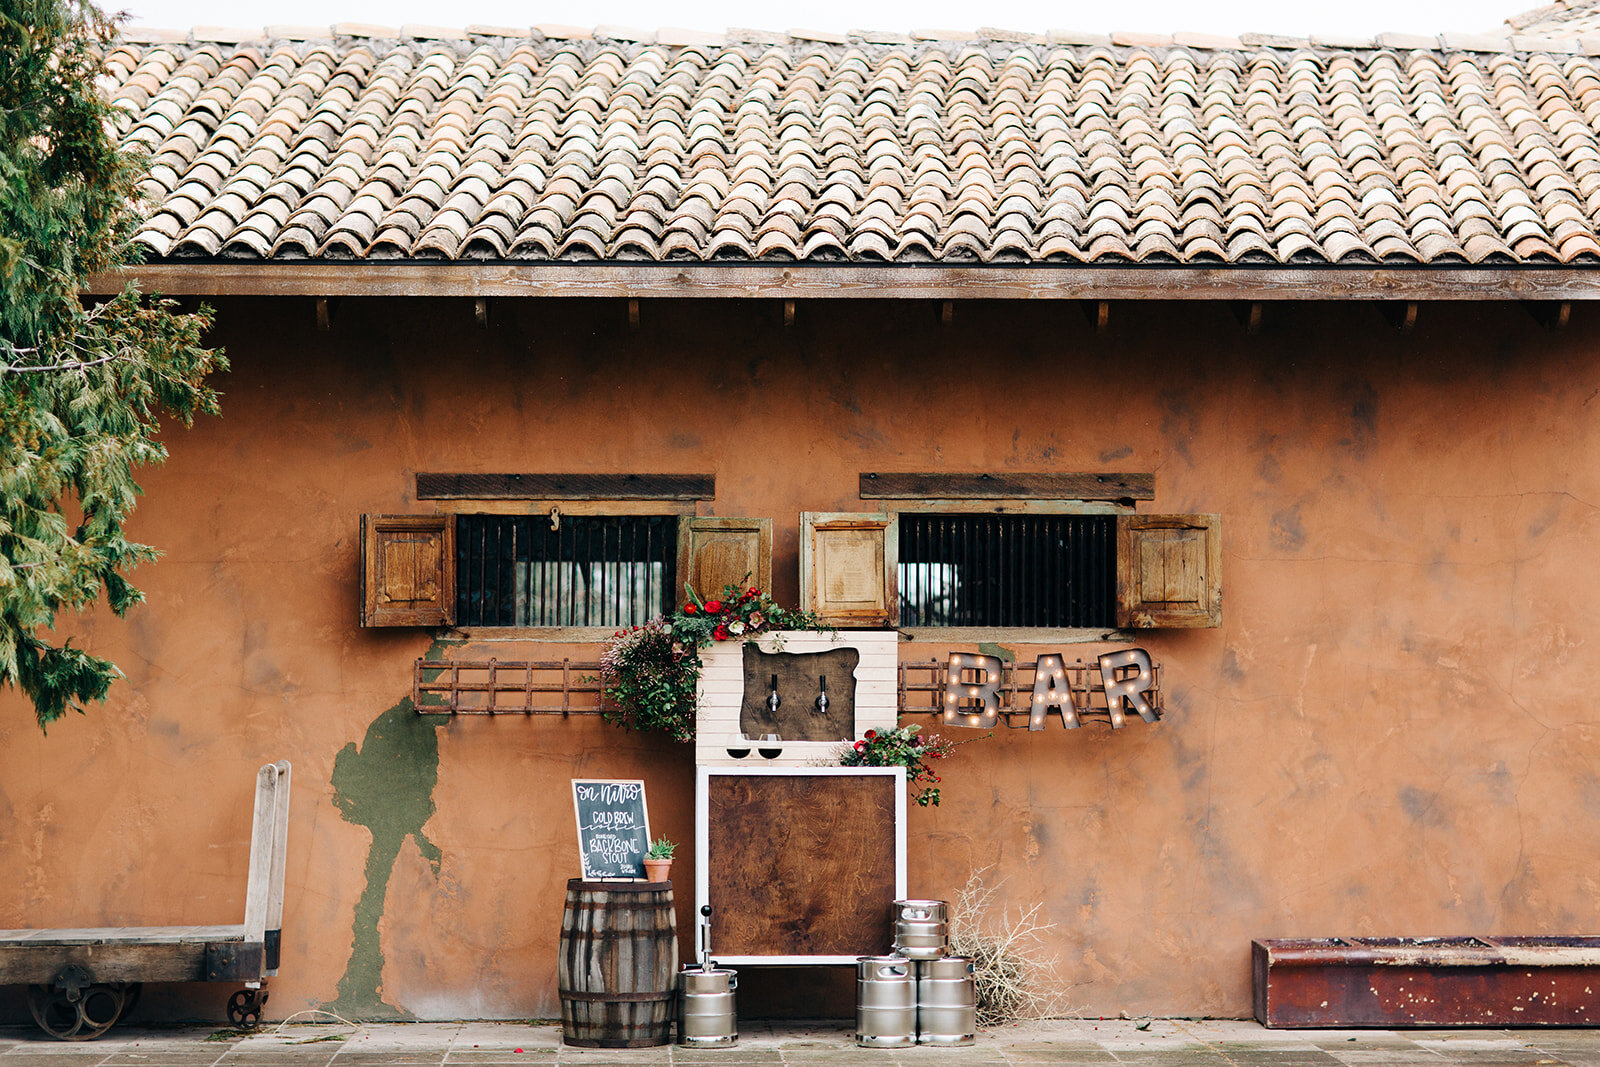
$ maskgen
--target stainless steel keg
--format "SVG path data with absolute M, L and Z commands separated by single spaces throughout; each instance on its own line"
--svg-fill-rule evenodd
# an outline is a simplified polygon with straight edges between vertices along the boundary
M 966 957 L 946 957 L 941 959 L 917 962 L 917 1043 L 927 1045 L 962 1046 L 975 1044 L 977 1005 L 973 959 Z
M 912 962 L 900 956 L 863 957 L 858 960 L 856 1041 L 859 1046 L 886 1048 L 907 1047 L 915 1044 L 915 981 Z
M 735 998 L 737 986 L 737 971 L 725 968 L 704 969 L 701 965 L 684 967 L 678 974 L 679 1003 L 678 1016 L 680 1045 L 694 1047 L 725 1047 L 735 1045 L 738 1037 Z
M 948 905 L 942 900 L 898 900 L 893 903 L 894 921 L 894 951 L 901 956 L 916 960 L 938 959 L 946 955 L 948 940 Z

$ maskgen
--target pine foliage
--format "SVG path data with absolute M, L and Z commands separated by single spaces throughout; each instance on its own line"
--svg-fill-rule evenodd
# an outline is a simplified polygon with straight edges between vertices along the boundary
M 0 688 L 15 687 L 31 700 L 41 728 L 91 700 L 103 700 L 119 672 L 113 663 L 54 638 L 57 612 L 87 610 L 103 599 L 118 616 L 143 598 L 125 576 L 135 564 L 155 558 L 154 548 L 126 540 L 124 526 L 139 493 L 134 470 L 166 459 L 157 435 L 163 415 L 187 425 L 196 414 L 216 412 L 217 394 L 203 383 L 208 372 L 227 366 L 220 352 L 201 345 L 210 312 L 182 314 L 172 301 L 142 299 L 131 287 L 112 299 L 88 306 L 79 298 L 88 277 L 131 262 L 140 161 L 118 150 L 113 131 L 119 117 L 97 90 L 103 55 L 115 26 L 85 0 L 0 0 Z

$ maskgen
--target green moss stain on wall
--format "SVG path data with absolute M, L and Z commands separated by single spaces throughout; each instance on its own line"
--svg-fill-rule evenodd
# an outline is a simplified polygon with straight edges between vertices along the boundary
M 383 712 L 369 726 L 359 750 L 353 741 L 337 753 L 331 778 L 335 804 L 345 821 L 368 828 L 372 838 L 365 867 L 366 883 L 355 909 L 350 957 L 329 1010 L 357 1019 L 410 1019 L 405 1009 L 384 1002 L 380 991 L 384 959 L 379 930 L 388 884 L 405 839 L 411 836 L 437 876 L 443 853 L 422 831 L 435 809 L 433 798 L 439 763 L 437 725 L 448 717 L 419 715 L 409 696 Z M 436 641 L 426 658 L 441 658 L 444 645 Z

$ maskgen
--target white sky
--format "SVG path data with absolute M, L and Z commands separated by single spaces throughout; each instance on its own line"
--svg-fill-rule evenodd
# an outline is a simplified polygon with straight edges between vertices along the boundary
M 1092 3 L 1074 0 L 808 0 L 534 0 L 265 0 L 102 0 L 107 10 L 127 6 L 136 25 L 179 29 L 195 25 L 257 27 L 269 24 L 322 25 L 351 20 L 393 26 L 411 23 L 456 27 L 476 23 L 511 26 L 554 23 L 591 27 L 600 23 L 645 28 L 669 26 L 718 31 L 731 26 L 776 30 L 795 28 L 828 30 L 869 29 L 899 31 L 928 28 L 970 30 L 985 26 L 1035 32 L 1056 28 L 1101 32 L 1124 30 L 1163 33 L 1187 31 L 1227 34 L 1254 31 L 1302 36 L 1313 33 L 1370 35 L 1379 32 L 1435 34 L 1442 31 L 1489 32 L 1510 16 L 1547 0 L 1334 0 L 1313 4 L 1297 0 L 1215 0 L 1211 3 L 1176 0 L 1128 0 Z

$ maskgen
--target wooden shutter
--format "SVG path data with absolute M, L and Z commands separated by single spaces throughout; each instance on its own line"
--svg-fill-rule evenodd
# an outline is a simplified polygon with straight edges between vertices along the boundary
M 690 585 L 701 598 L 717 597 L 727 585 L 749 585 L 770 593 L 772 572 L 772 520 L 768 518 L 718 518 L 685 516 L 679 520 L 677 569 L 680 600 L 684 595 L 684 585 Z
M 1181 627 L 1186 628 L 1216 627 L 1221 625 L 1221 590 L 1220 515 L 1144 515 L 1124 514 L 1117 517 L 1117 626 L 1125 628 Z
M 455 622 L 456 584 L 455 578 L 454 515 L 363 515 L 361 521 L 362 625 L 371 627 L 394 626 L 438 626 Z
M 823 624 L 840 627 L 890 627 L 898 624 L 896 571 L 898 558 L 898 523 L 896 517 L 880 513 L 801 513 L 801 609 L 815 611 Z

